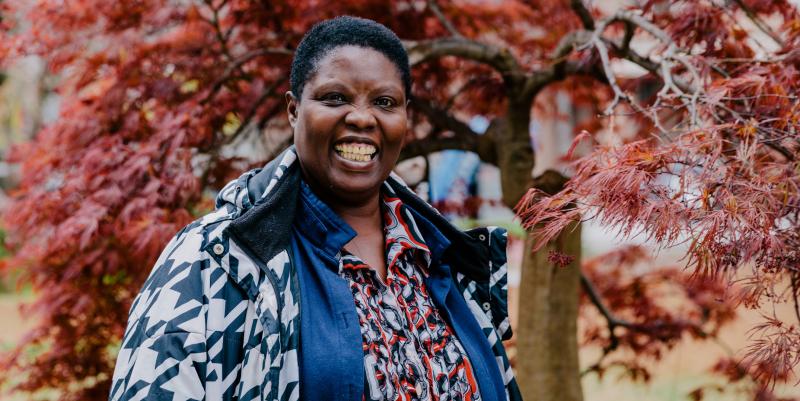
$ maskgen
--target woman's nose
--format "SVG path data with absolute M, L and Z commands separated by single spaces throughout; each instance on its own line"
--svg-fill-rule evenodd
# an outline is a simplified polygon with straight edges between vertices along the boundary
M 357 106 L 352 108 L 345 117 L 345 123 L 350 126 L 359 130 L 369 130 L 375 127 L 376 123 L 376 119 L 368 109 L 368 107 L 361 107 Z

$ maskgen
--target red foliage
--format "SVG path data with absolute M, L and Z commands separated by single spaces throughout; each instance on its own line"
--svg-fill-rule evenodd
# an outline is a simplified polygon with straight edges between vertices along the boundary
M 726 387 L 713 384 L 701 386 L 689 394 L 694 400 L 701 400 L 711 392 L 739 392 L 747 394 L 755 400 L 777 400 L 773 386 L 776 381 L 791 380 L 793 367 L 797 365 L 800 336 L 795 328 L 773 317 L 765 317 L 765 322 L 750 329 L 752 342 L 745 357 L 739 357 L 718 338 L 722 328 L 736 318 L 736 303 L 729 293 L 736 293 L 739 289 L 726 283 L 724 279 L 700 275 L 675 267 L 653 267 L 653 261 L 644 249 L 638 246 L 628 246 L 585 261 L 582 270 L 588 281 L 584 283 L 584 293 L 581 306 L 583 345 L 600 347 L 603 351 L 600 359 L 588 368 L 602 376 L 612 368 L 621 368 L 625 376 L 647 382 L 652 376 L 646 361 L 658 361 L 673 347 L 687 338 L 719 345 L 726 354 L 712 366 L 709 373 L 719 375 L 729 383 Z M 595 306 L 599 306 L 601 316 L 598 320 Z
M 572 263 L 575 258 L 574 256 L 565 254 L 551 249 L 548 253 L 548 262 L 556 266 L 561 267 L 565 267 Z
M 798 202 L 800 198 L 800 144 L 797 94 L 800 89 L 800 73 L 796 59 L 797 29 L 791 29 L 800 19 L 795 9 L 784 2 L 742 2 L 744 9 L 724 10 L 702 1 L 680 1 L 666 8 L 650 3 L 650 13 L 661 13 L 653 21 L 670 34 L 657 38 L 671 66 L 658 72 L 665 84 L 654 100 L 643 103 L 628 100 L 619 106 L 647 115 L 654 124 L 648 135 L 628 143 L 596 146 L 595 151 L 574 164 L 575 174 L 562 191 L 552 196 L 533 189 L 517 207 L 526 227 L 536 228 L 539 247 L 576 219 L 595 217 L 605 224 L 620 228 L 625 235 L 641 234 L 665 246 L 686 245 L 688 265 L 700 277 L 738 283 L 742 291 L 730 295 L 734 301 L 755 309 L 766 303 L 792 302 L 798 319 L 785 322 L 771 316 L 754 329 L 746 357 L 740 363 L 748 377 L 766 388 L 777 382 L 797 380 L 793 370 L 798 364 L 798 329 L 800 325 L 797 284 L 800 276 Z M 777 43 L 777 51 L 754 50 L 743 40 L 751 36 L 734 19 L 736 15 L 755 20 L 756 27 Z M 777 12 L 785 20 L 782 31 L 764 25 L 758 12 Z M 653 314 L 642 321 L 664 320 L 656 306 L 645 303 L 632 305 Z M 660 117 L 667 111 L 680 117 L 669 121 Z M 744 373 L 730 374 L 730 368 L 720 368 L 731 380 Z M 670 325 L 670 330 L 686 330 L 690 328 Z M 758 52 L 760 61 L 749 58 Z M 641 347 L 632 339 L 630 347 Z
M 582 313 L 585 319 L 585 326 L 582 334 L 584 345 L 600 346 L 604 351 L 603 358 L 591 368 L 601 374 L 610 366 L 621 366 L 633 371 L 631 375 L 645 379 L 650 377 L 649 371 L 641 366 L 641 358 L 660 360 L 668 350 L 687 337 L 698 339 L 708 339 L 717 335 L 721 327 L 736 317 L 734 304 L 726 300 L 727 286 L 720 280 L 702 276 L 695 276 L 674 266 L 652 268 L 653 261 L 644 249 L 638 246 L 628 246 L 586 261 L 582 269 L 589 283 L 585 282 Z M 602 301 L 601 319 L 593 318 L 596 310 L 584 306 Z M 625 350 L 634 351 L 615 358 L 612 351 Z

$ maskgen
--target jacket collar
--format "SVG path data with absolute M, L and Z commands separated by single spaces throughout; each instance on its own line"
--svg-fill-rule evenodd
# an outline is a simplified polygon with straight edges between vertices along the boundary
M 274 257 L 289 248 L 290 234 L 296 213 L 298 198 L 301 188 L 301 174 L 294 147 L 291 146 L 270 162 L 260 171 L 246 179 L 248 201 L 254 206 L 243 210 L 239 216 L 233 219 L 226 229 L 254 256 L 259 259 L 261 265 L 264 269 Z M 386 182 L 402 202 L 411 212 L 423 236 L 437 239 L 431 247 L 432 258 L 451 265 L 454 270 L 478 282 L 485 282 L 489 280 L 486 268 L 489 258 L 488 240 L 485 235 L 461 231 L 446 220 L 441 214 L 411 191 L 398 176 L 392 174 Z
M 308 185 L 301 179 L 298 208 L 299 214 L 302 218 L 295 219 L 294 226 L 306 235 L 305 236 L 320 253 L 324 257 L 331 260 L 335 260 L 341 249 L 358 234 L 339 216 L 326 204 L 316 196 Z
M 389 260 L 410 248 L 420 253 L 426 261 L 426 269 L 431 263 L 438 260 L 450 243 L 433 224 L 421 216 L 415 217 L 413 212 L 402 203 L 388 183 L 383 183 L 381 199 L 384 216 L 384 231 Z M 344 246 L 356 236 L 356 232 L 324 202 L 319 198 L 305 182 L 301 179 L 297 216 L 303 216 L 294 220 L 293 227 L 302 231 L 309 242 L 326 258 L 332 260 L 336 259 Z
M 300 173 L 294 148 L 290 147 L 269 163 L 260 171 L 246 180 L 246 195 L 249 201 L 253 206 L 247 209 L 243 209 L 239 216 L 233 219 L 225 230 L 232 234 L 248 252 L 257 258 L 263 267 L 278 254 L 288 248 L 290 237 L 288 233 L 295 214 Z

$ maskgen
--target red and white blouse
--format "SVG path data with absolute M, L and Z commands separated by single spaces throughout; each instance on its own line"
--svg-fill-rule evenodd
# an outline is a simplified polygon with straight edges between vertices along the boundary
M 438 312 L 425 284 L 431 260 L 431 254 L 417 228 L 412 216 L 404 208 L 401 201 L 391 193 L 391 189 L 384 187 L 383 208 L 385 251 L 387 262 L 387 276 L 384 283 L 372 269 L 357 256 L 342 250 L 339 266 L 339 275 L 348 280 L 354 299 L 361 328 L 366 382 L 364 400 L 422 400 L 480 400 L 479 392 L 467 354 L 452 330 Z

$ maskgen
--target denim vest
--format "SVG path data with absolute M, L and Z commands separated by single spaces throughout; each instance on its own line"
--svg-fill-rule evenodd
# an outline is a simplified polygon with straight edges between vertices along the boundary
M 363 350 L 361 333 L 352 294 L 348 282 L 338 275 L 338 253 L 357 233 L 313 193 L 306 184 L 302 183 L 291 240 L 291 257 L 297 272 L 301 298 L 299 367 L 300 371 L 300 400 L 361 401 L 365 387 Z M 462 296 L 456 290 L 449 266 L 440 263 L 441 256 L 451 243 L 432 223 L 413 210 L 409 209 L 432 254 L 431 272 L 426 281 L 426 285 L 439 312 L 451 327 L 467 353 L 483 400 L 500 401 L 505 399 L 505 387 L 488 340 L 475 320 Z

